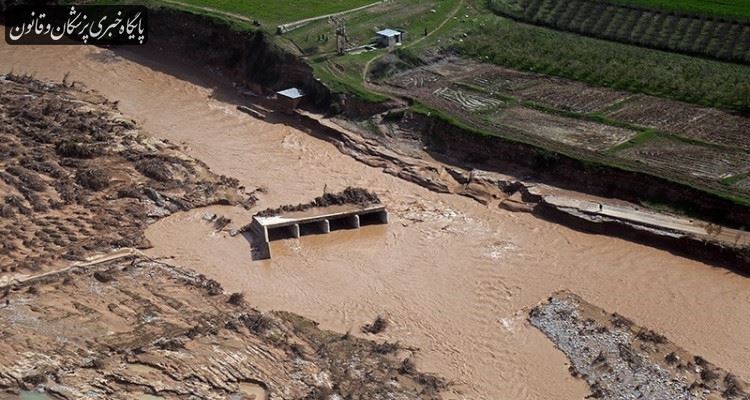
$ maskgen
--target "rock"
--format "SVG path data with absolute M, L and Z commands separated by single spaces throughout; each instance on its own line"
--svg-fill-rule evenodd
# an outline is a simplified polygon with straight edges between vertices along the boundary
M 160 207 L 164 207 L 165 203 L 163 197 L 154 189 L 150 187 L 145 187 L 143 190 L 147 197 L 153 201 L 156 205 Z
M 167 209 L 162 207 L 155 206 L 150 210 L 148 211 L 147 216 L 151 218 L 162 218 L 171 215 L 172 213 L 171 211 Z

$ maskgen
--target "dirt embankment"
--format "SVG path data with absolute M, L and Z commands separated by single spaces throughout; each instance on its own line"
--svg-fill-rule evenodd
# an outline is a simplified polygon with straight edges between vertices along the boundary
M 520 169 L 530 174 L 533 179 L 567 189 L 609 198 L 616 198 L 636 203 L 650 202 L 668 205 L 725 225 L 735 227 L 750 226 L 750 209 L 710 194 L 653 176 L 599 165 L 590 165 L 557 153 L 548 152 L 525 144 L 510 142 L 498 137 L 480 135 L 455 126 L 441 119 L 415 115 L 420 122 L 423 139 L 430 152 L 456 165 L 469 166 L 490 170 L 511 171 Z
M 294 87 L 301 88 L 306 95 L 305 100 L 308 105 L 326 109 L 331 102 L 331 95 L 327 88 L 314 78 L 312 68 L 300 58 L 274 44 L 268 34 L 260 30 L 250 32 L 234 30 L 227 23 L 214 18 L 166 8 L 152 8 L 149 15 L 149 40 L 151 45 L 175 54 L 182 55 L 189 54 L 192 61 L 208 66 L 224 74 L 230 79 L 259 94 Z
M 174 212 L 217 203 L 236 204 L 245 201 L 236 180 L 212 174 L 204 164 L 185 155 L 175 145 L 148 137 L 117 111 L 116 105 L 95 93 L 81 89 L 78 85 L 45 83 L 26 77 L 9 75 L 0 77 L 0 193 L 2 200 L 0 207 L 0 278 L 48 270 L 95 253 L 122 247 L 149 247 L 143 235 L 148 223 Z
M 393 125 L 380 125 L 381 134 L 375 135 L 348 121 L 327 119 L 301 112 L 299 121 L 302 129 L 319 132 L 325 138 L 335 143 L 340 151 L 370 166 L 381 168 L 387 173 L 413 182 L 437 192 L 458 194 L 472 198 L 484 204 L 500 207 L 512 211 L 530 212 L 544 219 L 584 231 L 614 236 L 668 250 L 675 253 L 732 269 L 742 273 L 748 273 L 750 261 L 750 236 L 742 229 L 731 229 L 684 216 L 665 214 L 644 208 L 637 202 L 630 203 L 605 196 L 589 195 L 538 182 L 543 181 L 530 166 L 524 167 L 512 162 L 494 161 L 495 170 L 507 171 L 510 175 L 479 169 L 488 163 L 459 162 L 445 154 L 424 152 L 427 132 L 423 126 L 431 121 L 419 115 L 407 116 Z
M 234 30 L 224 22 L 214 18 L 166 8 L 154 8 L 149 15 L 149 40 L 152 44 L 178 55 L 190 54 L 190 60 L 219 70 L 240 85 L 245 87 L 258 94 L 267 94 L 291 87 L 299 87 L 305 94 L 303 106 L 325 112 L 340 112 L 350 118 L 362 118 L 386 111 L 402 103 L 394 101 L 387 101 L 376 103 L 365 101 L 353 95 L 342 93 L 333 93 L 324 85 L 314 77 L 312 69 L 302 58 L 278 46 L 269 35 L 261 30 L 251 32 Z
M 650 399 L 733 399 L 742 400 L 750 398 L 746 383 L 699 356 L 690 354 L 672 343 L 665 337 L 648 329 L 636 325 L 631 321 L 616 313 L 610 314 L 586 302 L 574 294 L 563 292 L 553 295 L 547 302 L 536 307 L 530 312 L 529 321 L 549 338 L 571 361 L 570 373 L 584 379 L 591 388 L 592 393 L 589 397 L 603 399 L 645 398 Z
M 81 268 L 16 285 L 0 295 L 0 396 L 21 391 L 43 391 L 59 399 L 133 399 L 146 394 L 165 399 L 192 399 L 225 398 L 248 399 L 323 399 L 346 398 L 387 399 L 437 399 L 444 383 L 441 379 L 416 371 L 411 358 L 413 351 L 392 343 L 378 343 L 343 334 L 320 330 L 314 322 L 289 313 L 279 312 L 263 314 L 247 305 L 243 294 L 225 294 L 218 283 L 189 271 L 136 256 L 87 268 Z

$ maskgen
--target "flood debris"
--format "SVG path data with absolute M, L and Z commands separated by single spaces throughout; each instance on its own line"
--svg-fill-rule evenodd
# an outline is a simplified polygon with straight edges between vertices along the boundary
M 586 302 L 570 292 L 559 292 L 550 297 L 548 301 L 532 309 L 529 315 L 530 323 L 545 334 L 571 361 L 570 371 L 572 375 L 585 380 L 591 389 L 590 398 L 610 400 L 630 399 L 674 400 L 679 399 L 750 399 L 746 384 L 730 373 L 698 356 L 692 355 L 672 343 L 664 336 L 637 325 L 616 313 L 610 314 Z
M 382 316 L 378 315 L 372 323 L 365 324 L 362 328 L 362 332 L 365 333 L 377 334 L 382 333 L 386 329 L 388 325 L 388 321 Z
M 139 398 L 145 394 L 167 399 L 251 398 L 254 393 L 273 399 L 439 399 L 444 380 L 420 372 L 412 360 L 413 350 L 394 344 L 380 344 L 348 335 L 321 330 L 315 322 L 287 312 L 261 313 L 248 305 L 241 293 L 227 294 L 214 281 L 188 270 L 134 256 L 85 268 L 80 268 L 14 287 L 7 295 L 7 306 L 0 308 L 0 396 L 17 394 L 21 391 L 39 391 L 60 399 L 80 399 Z
M 363 206 L 380 204 L 381 202 L 377 195 L 363 188 L 352 187 L 348 187 L 339 193 L 325 193 L 308 203 L 302 203 L 295 205 L 286 205 L 276 208 L 269 208 L 256 213 L 255 216 L 262 217 L 269 217 L 278 215 L 287 212 L 305 211 L 314 208 L 319 208 L 340 205 L 345 205 L 349 204 Z

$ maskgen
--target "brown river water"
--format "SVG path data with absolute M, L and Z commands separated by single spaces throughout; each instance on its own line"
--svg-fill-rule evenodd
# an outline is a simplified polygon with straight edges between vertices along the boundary
M 660 250 L 610 237 L 582 233 L 520 213 L 506 212 L 459 196 L 437 194 L 364 165 L 340 153 L 333 145 L 286 125 L 266 122 L 237 111 L 229 87 L 207 70 L 189 71 L 166 59 L 156 62 L 123 52 L 125 59 L 94 47 L 49 46 L 45 47 L 0 45 L 0 72 L 32 73 L 41 78 L 60 81 L 64 74 L 118 102 L 121 110 L 155 136 L 183 145 L 187 153 L 207 163 L 215 172 L 238 178 L 247 188 L 266 187 L 257 208 L 249 211 L 233 207 L 212 207 L 174 215 L 151 226 L 146 234 L 155 247 L 148 252 L 154 256 L 174 256 L 174 263 L 195 269 L 220 281 L 228 291 L 244 291 L 248 300 L 262 310 L 288 310 L 319 321 L 323 328 L 359 334 L 359 327 L 381 313 L 392 323 L 379 338 L 419 347 L 418 366 L 424 370 L 437 373 L 455 383 L 449 398 L 484 399 L 581 399 L 589 392 L 584 382 L 569 376 L 565 357 L 525 320 L 528 309 L 559 289 L 568 289 L 610 312 L 617 312 L 664 335 L 681 346 L 750 381 L 750 279 Z M 325 184 L 332 191 L 351 185 L 375 190 L 391 211 L 391 224 L 273 243 L 274 259 L 253 262 L 247 240 L 216 232 L 201 218 L 208 211 L 232 217 L 234 226 L 244 225 L 259 208 L 306 201 L 321 194 Z

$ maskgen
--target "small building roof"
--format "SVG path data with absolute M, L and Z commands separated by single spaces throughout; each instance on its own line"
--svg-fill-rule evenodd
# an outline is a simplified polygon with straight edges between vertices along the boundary
M 290 88 L 277 92 L 277 94 L 291 99 L 295 99 L 300 98 L 304 96 L 304 94 L 300 89 L 296 88 Z
M 378 31 L 377 34 L 381 36 L 388 37 L 394 37 L 402 34 L 400 33 L 402 32 L 392 29 L 383 29 L 385 30 Z

